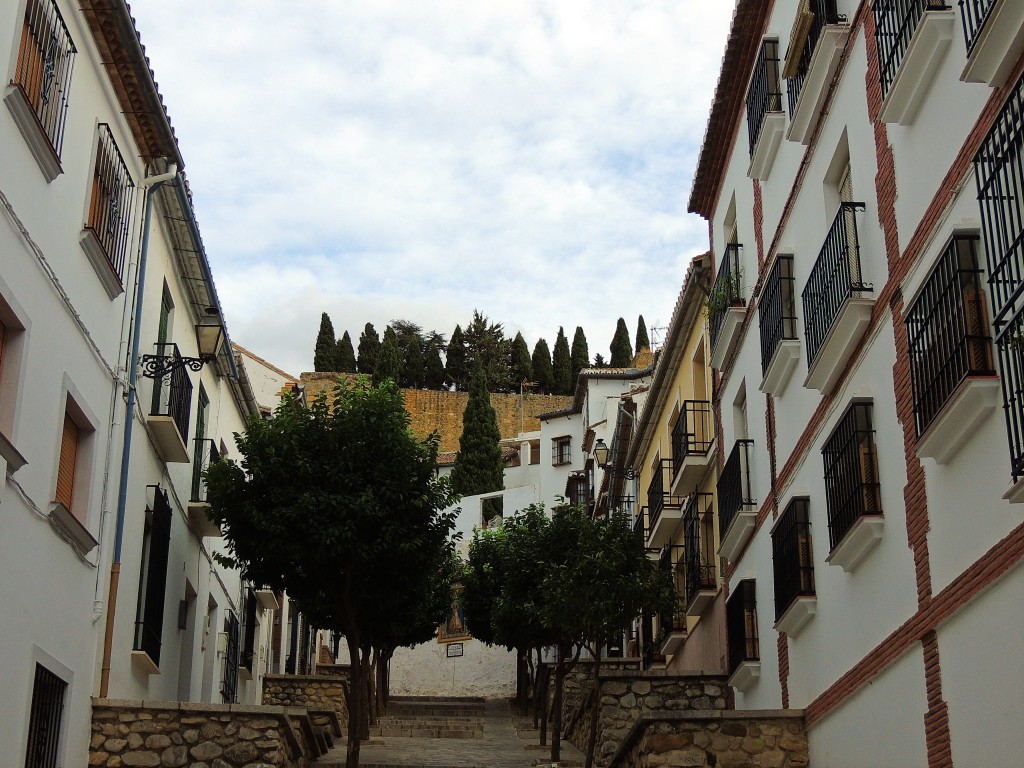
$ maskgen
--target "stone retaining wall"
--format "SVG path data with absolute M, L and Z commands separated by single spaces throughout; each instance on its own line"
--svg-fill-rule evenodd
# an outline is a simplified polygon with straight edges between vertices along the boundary
M 225 768 L 256 765 L 278 768 L 309 768 L 312 754 L 301 735 L 296 732 L 284 708 L 246 705 L 222 705 L 181 702 L 155 702 L 132 700 L 93 699 L 92 728 L 88 765 L 103 768 Z
M 725 676 L 700 674 L 669 675 L 664 672 L 652 671 L 641 672 L 624 669 L 601 672 L 600 681 L 598 732 L 595 760 L 598 766 L 606 766 L 635 723 L 646 715 L 667 710 L 673 712 L 700 712 L 725 711 L 728 705 L 728 696 Z M 589 739 L 591 723 L 590 708 L 585 705 L 592 680 L 585 678 L 576 682 L 576 689 L 571 697 L 566 697 L 567 705 L 563 710 L 563 721 L 567 727 L 567 738 L 584 752 Z
M 792 710 L 760 711 L 734 711 L 723 712 L 659 712 L 646 714 L 636 722 L 609 763 L 609 768 L 651 768 L 669 765 L 702 768 L 804 768 L 808 765 L 808 747 L 802 711 Z
M 302 707 L 310 709 L 333 708 L 343 724 L 347 722 L 348 712 L 344 689 L 347 684 L 347 678 L 340 668 L 336 668 L 330 675 L 268 675 L 263 678 L 263 690 L 262 701 L 264 705 Z

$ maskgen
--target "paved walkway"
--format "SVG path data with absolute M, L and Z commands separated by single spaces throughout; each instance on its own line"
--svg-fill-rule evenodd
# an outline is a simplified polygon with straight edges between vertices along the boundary
M 517 729 L 516 723 L 521 721 L 506 702 L 488 701 L 483 719 L 483 738 L 462 738 L 376 737 L 362 743 L 360 755 L 360 768 L 530 768 L 539 764 L 549 765 L 550 746 L 539 747 L 537 731 Z M 317 768 L 343 768 L 345 761 L 345 745 L 342 739 L 330 752 L 315 763 Z M 561 766 L 571 767 L 583 765 L 583 755 L 571 744 L 563 740 L 561 744 Z

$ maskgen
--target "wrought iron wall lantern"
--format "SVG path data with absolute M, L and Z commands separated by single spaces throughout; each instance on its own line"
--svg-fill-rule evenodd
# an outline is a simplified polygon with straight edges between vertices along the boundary
M 633 468 L 624 468 L 612 465 L 609 465 L 610 449 L 602 438 L 597 438 L 596 442 L 592 450 L 592 455 L 595 461 L 600 468 L 614 476 L 624 477 L 631 480 L 637 476 Z
M 224 327 L 218 311 L 212 307 L 208 309 L 195 328 L 199 356 L 194 358 L 176 355 L 143 355 L 141 359 L 141 372 L 143 376 L 158 380 L 163 378 L 177 369 L 186 367 L 195 372 L 200 371 L 205 363 L 212 361 L 218 353 L 224 338 Z

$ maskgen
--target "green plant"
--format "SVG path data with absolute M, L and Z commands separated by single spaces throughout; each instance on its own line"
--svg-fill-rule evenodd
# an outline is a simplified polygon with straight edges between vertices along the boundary
M 735 303 L 741 303 L 741 293 L 742 273 L 729 274 L 723 281 L 718 281 L 705 295 L 705 308 L 708 315 L 720 313 Z

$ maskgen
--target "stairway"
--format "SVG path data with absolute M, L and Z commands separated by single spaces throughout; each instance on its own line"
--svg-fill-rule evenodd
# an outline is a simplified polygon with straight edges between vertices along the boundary
M 376 726 L 370 729 L 371 737 L 393 737 L 451 739 L 483 738 L 485 703 L 482 698 L 402 697 L 393 697 L 389 702 L 387 715 L 380 717 Z

